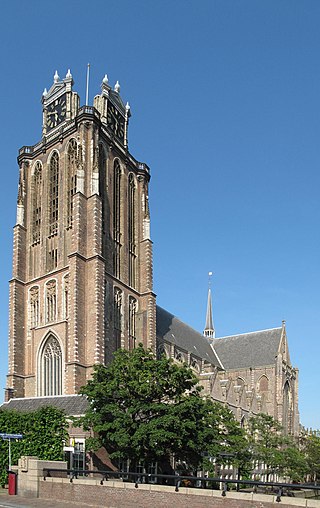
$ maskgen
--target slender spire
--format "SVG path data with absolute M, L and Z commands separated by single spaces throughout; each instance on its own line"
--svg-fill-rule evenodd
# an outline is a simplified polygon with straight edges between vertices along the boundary
M 206 338 L 209 339 L 214 339 L 215 337 L 215 330 L 212 315 L 212 307 L 211 286 L 211 282 L 212 272 L 209 272 L 208 291 L 207 307 L 205 328 L 203 333 Z

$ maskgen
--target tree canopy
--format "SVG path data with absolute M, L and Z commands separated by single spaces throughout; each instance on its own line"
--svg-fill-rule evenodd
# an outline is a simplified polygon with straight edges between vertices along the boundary
M 284 443 L 284 437 L 282 432 L 282 428 L 279 422 L 275 420 L 272 416 L 261 413 L 256 416 L 250 418 L 248 422 L 247 433 L 253 457 L 254 460 L 264 464 L 266 469 L 267 480 L 271 472 L 272 473 L 277 473 L 282 459 L 281 448 Z
M 132 351 L 119 350 L 115 353 L 113 361 L 107 366 L 98 365 L 94 369 L 93 375 L 81 392 L 88 397 L 90 404 L 85 416 L 78 422 L 86 430 L 93 430 L 96 437 L 86 444 L 87 448 L 94 449 L 104 445 L 112 459 L 129 459 L 131 463 L 130 468 L 140 461 L 146 465 L 151 462 L 156 461 L 161 465 L 169 463 L 170 457 L 174 456 L 177 462 L 191 470 L 203 468 L 215 476 L 218 472 L 217 466 L 227 462 L 234 465 L 245 479 L 250 477 L 256 462 L 264 465 L 264 473 L 268 478 L 271 473 L 279 474 L 290 478 L 295 481 L 303 481 L 307 472 L 313 468 L 314 476 L 318 474 L 316 453 L 312 451 L 311 440 L 304 453 L 293 439 L 284 435 L 281 425 L 271 416 L 262 413 L 252 417 L 247 422 L 246 429 L 242 428 L 232 412 L 224 405 L 202 396 L 197 377 L 187 365 L 178 365 L 171 360 L 164 357 L 157 360 L 151 350 L 146 350 L 141 345 Z M 305 459 L 308 452 L 308 465 Z
M 13 441 L 11 447 L 12 464 L 17 464 L 19 457 L 24 455 L 35 456 L 43 460 L 63 460 L 63 443 L 68 437 L 67 429 L 68 425 L 65 414 L 61 411 L 53 407 L 45 407 L 33 412 L 22 412 L 6 410 L 0 410 L 0 432 L 5 433 L 19 433 L 23 434 L 23 439 L 17 442 Z M 7 480 L 8 456 L 8 442 L 0 440 L 0 485 L 4 486 Z
M 104 446 L 108 451 L 111 458 L 129 459 L 134 462 L 143 461 L 147 463 L 155 460 L 168 462 L 170 456 L 174 455 L 176 460 L 187 464 L 195 468 L 201 463 L 205 451 L 212 456 L 220 453 L 244 439 L 243 432 L 233 415 L 227 408 L 202 397 L 197 377 L 187 365 L 179 365 L 164 357 L 157 360 L 151 350 L 146 350 L 140 345 L 132 351 L 119 350 L 115 353 L 113 362 L 108 366 L 96 366 L 92 378 L 81 391 L 87 396 L 90 402 L 90 407 L 81 422 L 85 429 L 93 429 L 98 437 L 90 443 L 92 447 Z
M 305 437 L 304 442 L 304 449 L 306 457 L 307 468 L 312 480 L 315 482 L 320 480 L 320 442 L 319 431 L 315 431 L 309 435 Z
M 261 413 L 250 418 L 248 424 L 247 434 L 253 461 L 264 464 L 265 468 L 265 473 L 268 480 L 270 473 L 275 473 L 288 478 L 295 483 L 303 480 L 308 472 L 308 467 L 306 457 L 304 450 L 300 449 L 298 442 L 294 440 L 292 436 L 284 435 L 282 425 L 271 416 Z

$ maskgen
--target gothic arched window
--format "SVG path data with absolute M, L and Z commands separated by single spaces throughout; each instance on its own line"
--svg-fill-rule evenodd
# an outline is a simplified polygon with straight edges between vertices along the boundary
M 120 187 L 121 179 L 121 170 L 120 165 L 117 159 L 114 164 L 114 176 L 113 174 L 114 181 L 113 204 L 113 229 L 114 251 L 114 273 L 115 277 L 120 278 L 120 262 L 121 240 L 121 215 L 120 217 L 121 203 Z
M 129 297 L 129 320 L 128 324 L 129 332 L 129 350 L 131 350 L 135 347 L 136 337 L 136 319 L 137 305 L 137 301 L 134 297 Z
M 39 361 L 40 389 L 40 396 L 47 396 L 62 395 L 62 351 L 58 340 L 54 335 L 50 334 L 44 344 L 41 352 Z
M 77 143 L 75 139 L 71 139 L 68 146 L 67 157 L 67 228 L 71 228 L 73 224 L 73 197 L 76 192 L 77 188 Z
M 99 154 L 98 159 L 99 173 L 99 193 L 101 197 L 102 201 L 102 214 L 103 228 L 103 232 L 105 232 L 106 226 L 106 218 L 105 216 L 107 200 L 106 191 L 107 184 L 106 163 L 106 155 L 105 150 L 102 144 L 99 144 Z
M 129 286 L 135 287 L 136 283 L 136 254 L 135 231 L 135 183 L 133 174 L 131 173 L 128 180 L 128 229 L 129 251 Z
M 192 368 L 199 374 L 201 370 L 201 367 L 199 361 L 194 358 L 191 358 L 190 364 L 191 368 Z
M 29 293 L 30 317 L 30 327 L 33 328 L 38 326 L 39 324 L 39 286 L 35 286 L 30 289 Z
M 260 379 L 258 385 L 258 389 L 260 393 L 267 393 L 269 389 L 269 383 L 268 379 L 264 374 Z
M 183 363 L 185 360 L 184 356 L 182 352 L 176 349 L 175 348 L 174 356 L 175 360 L 179 362 Z
M 285 383 L 283 390 L 283 411 L 282 426 L 284 430 L 285 434 L 290 434 L 292 431 L 292 421 L 293 413 L 292 394 L 290 385 L 288 381 L 288 379 Z
M 122 319 L 122 292 L 118 287 L 114 288 L 114 330 L 116 342 L 116 347 L 120 349 L 121 343 Z
M 49 222 L 49 236 L 53 235 L 57 235 L 58 229 L 58 215 L 59 193 L 59 156 L 57 152 L 54 152 L 51 158 L 49 168 L 49 185 L 48 200 Z
M 56 320 L 57 303 L 56 296 L 56 280 L 52 280 L 46 283 L 46 321 L 47 323 L 52 322 Z
M 42 166 L 40 162 L 37 162 L 35 168 L 33 179 L 33 186 L 32 209 L 32 243 L 36 244 L 40 243 L 41 227 L 41 217 L 42 195 Z

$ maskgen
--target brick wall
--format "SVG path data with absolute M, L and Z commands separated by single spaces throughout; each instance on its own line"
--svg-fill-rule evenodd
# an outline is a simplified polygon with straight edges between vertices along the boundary
M 173 486 L 141 485 L 136 489 L 133 484 L 113 481 L 105 482 L 101 487 L 99 480 L 83 479 L 78 479 L 70 483 L 68 479 L 49 478 L 45 481 L 41 480 L 39 486 L 39 497 L 43 499 L 57 499 L 76 502 L 80 502 L 107 508 L 131 508 L 135 506 L 139 508 L 180 508 L 206 508 L 210 507 L 241 508 L 268 508 L 279 506 L 274 497 L 260 494 L 228 492 L 226 497 L 222 497 L 220 491 L 181 488 L 176 493 Z M 281 507 L 286 508 L 293 506 L 320 507 L 320 501 L 294 498 L 295 499 L 282 498 Z

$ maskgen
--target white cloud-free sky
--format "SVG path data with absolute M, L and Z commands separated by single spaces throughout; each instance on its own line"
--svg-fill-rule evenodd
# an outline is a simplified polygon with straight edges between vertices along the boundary
M 201 332 L 205 322 L 208 271 L 212 271 L 214 318 L 218 336 L 276 327 L 285 319 L 292 361 L 300 370 L 300 401 L 301 421 L 306 426 L 320 428 L 320 415 L 318 397 L 319 327 L 320 244 L 319 240 L 320 146 L 320 5 L 319 1 L 275 0 L 113 0 L 71 1 L 57 0 L 53 2 L 12 0 L 1 5 L 0 38 L 1 64 L 0 94 L 1 100 L 1 184 L 0 361 L 0 387 L 4 387 L 7 369 L 8 281 L 11 276 L 12 230 L 15 220 L 18 177 L 17 152 L 21 146 L 34 144 L 41 139 L 41 93 L 52 85 L 55 69 L 63 78 L 69 67 L 84 105 L 87 62 L 91 63 L 90 104 L 106 72 L 111 83 L 120 80 L 122 96 L 132 107 L 129 134 L 130 152 L 151 167 L 150 199 L 154 248 L 154 285 L 158 303 Z

